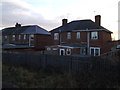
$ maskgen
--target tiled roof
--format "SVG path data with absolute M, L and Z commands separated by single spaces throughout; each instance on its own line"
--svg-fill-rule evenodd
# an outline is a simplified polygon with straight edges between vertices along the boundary
M 75 31 L 80 30 L 78 31 L 87 30 L 105 30 L 112 33 L 112 32 L 101 26 L 100 26 L 91 20 L 90 19 L 86 20 L 79 20 L 73 21 L 68 23 L 63 26 L 61 26 L 50 31 L 53 32 L 62 32 L 71 31 Z
M 17 27 L 13 27 L 2 29 L 2 35 L 7 35 L 20 34 L 49 34 L 51 33 L 46 30 L 36 25 L 32 25 L 30 26 L 25 26 Z

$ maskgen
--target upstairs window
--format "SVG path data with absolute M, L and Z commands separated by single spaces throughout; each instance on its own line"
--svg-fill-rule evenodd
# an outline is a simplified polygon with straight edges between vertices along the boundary
M 77 32 L 77 39 L 80 39 L 80 32 Z
M 98 32 L 91 32 L 91 39 L 95 40 L 98 39 Z
M 12 39 L 14 42 L 15 38 L 15 35 L 12 35 Z
M 71 32 L 68 32 L 67 35 L 67 39 L 71 39 Z
M 18 35 L 18 39 L 20 40 L 21 39 L 21 35 Z
M 59 40 L 59 33 L 54 33 L 54 40 Z
M 26 33 L 24 36 L 24 41 L 26 38 Z
M 3 37 L 5 38 L 6 41 L 8 37 L 7 36 Z
M 34 40 L 34 34 L 31 34 L 30 36 L 30 40 Z

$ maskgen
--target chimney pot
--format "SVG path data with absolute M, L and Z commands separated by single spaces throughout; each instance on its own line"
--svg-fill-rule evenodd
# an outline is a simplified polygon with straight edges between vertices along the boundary
M 21 27 L 21 24 L 16 23 L 15 27 Z
M 95 18 L 95 23 L 99 25 L 100 27 L 101 23 L 101 16 L 100 15 L 96 15 Z
M 68 20 L 67 19 L 62 19 L 62 25 L 68 24 L 67 23 Z

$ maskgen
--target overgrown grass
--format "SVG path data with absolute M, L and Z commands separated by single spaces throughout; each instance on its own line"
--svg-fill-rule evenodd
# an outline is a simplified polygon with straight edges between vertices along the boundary
M 102 75 L 98 73 L 96 73 L 89 71 L 90 72 L 84 71 L 79 74 L 75 75 L 74 75 L 67 72 L 57 72 L 53 70 L 50 69 L 46 70 L 38 70 L 30 69 L 19 67 L 10 66 L 6 65 L 3 65 L 3 82 L 13 83 L 14 84 L 21 88 L 87 88 L 101 88 L 99 87 L 106 88 L 119 88 L 120 90 L 120 83 L 117 82 L 119 81 L 113 78 L 110 78 L 106 76 Z
M 62 87 L 69 88 L 76 87 L 76 86 L 75 82 L 76 83 L 72 76 L 68 73 L 64 72 L 65 73 L 58 72 L 60 73 L 56 72 L 58 73 L 54 72 L 46 72 L 42 70 L 36 71 L 35 71 L 32 69 L 29 70 L 21 67 L 16 67 L 5 65 L 3 65 L 3 82 L 7 82 L 12 83 L 18 86 L 18 87 L 27 88 L 64 88 Z

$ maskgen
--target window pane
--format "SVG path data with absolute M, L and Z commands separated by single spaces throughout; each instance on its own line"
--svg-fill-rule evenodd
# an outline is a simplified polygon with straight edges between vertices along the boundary
M 34 40 L 34 34 L 32 34 L 31 36 L 30 34 L 30 39 L 33 40 Z
M 5 36 L 5 39 L 7 39 L 7 36 Z
M 67 34 L 67 38 L 70 39 L 71 39 L 71 33 L 69 31 Z
M 70 55 L 71 53 L 71 49 L 67 49 L 66 51 L 67 55 Z
M 98 32 L 92 32 L 91 35 L 91 39 L 98 39 Z
M 95 56 L 99 56 L 99 49 L 95 49 Z
M 59 38 L 59 34 L 58 33 L 54 33 L 54 40 L 58 40 Z
M 26 39 L 26 35 L 24 35 L 24 39 Z
M 12 39 L 15 40 L 15 35 L 14 36 L 13 34 Z
M 21 35 L 19 35 L 18 37 L 19 41 L 21 39 Z
M 77 39 L 81 38 L 80 37 L 80 32 L 77 32 Z
M 91 56 L 94 56 L 94 49 L 91 49 Z

